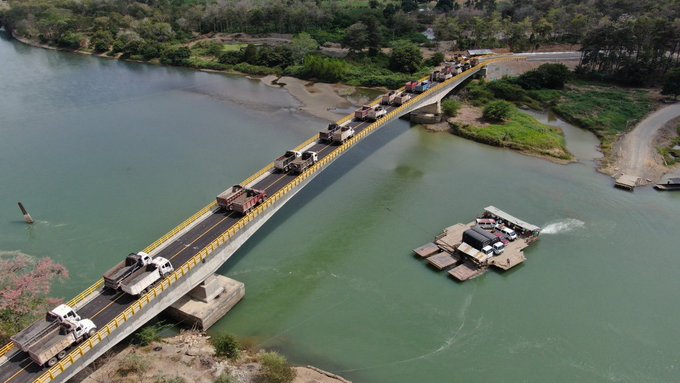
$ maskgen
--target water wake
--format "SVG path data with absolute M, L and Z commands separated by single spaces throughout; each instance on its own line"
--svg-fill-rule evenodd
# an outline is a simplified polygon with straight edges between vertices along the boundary
M 577 219 L 569 218 L 547 224 L 541 231 L 541 234 L 558 234 L 567 233 L 585 226 L 584 222 Z

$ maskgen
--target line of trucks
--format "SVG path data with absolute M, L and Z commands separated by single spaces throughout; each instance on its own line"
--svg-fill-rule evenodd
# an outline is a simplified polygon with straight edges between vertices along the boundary
M 38 321 L 12 337 L 12 342 L 21 350 L 28 353 L 31 359 L 41 366 L 53 366 L 61 359 L 65 357 L 73 346 L 96 334 L 97 327 L 92 320 L 82 318 L 68 305 L 62 304 L 47 312 L 43 320 Z M 126 258 L 103 275 L 105 287 L 114 291 L 120 291 L 137 297 L 147 292 L 175 270 L 170 261 L 162 257 L 153 257 L 143 252 L 129 254 Z M 411 81 L 406 83 L 404 92 L 392 91 L 382 96 L 380 104 L 372 106 L 366 105 L 355 111 L 354 118 L 360 121 L 377 121 L 387 115 L 386 106 L 400 106 L 411 99 L 413 93 L 423 93 L 432 87 L 433 82 L 442 82 L 477 64 L 476 59 L 470 60 L 463 57 L 456 57 L 455 63 L 446 63 L 443 69 L 434 71 L 427 81 Z M 226 210 L 246 214 L 267 198 L 267 192 L 261 190 L 236 185 L 217 196 L 217 204 Z M 469 253 L 477 252 L 483 255 L 500 254 L 503 250 L 503 241 L 482 228 L 486 222 L 479 222 L 479 225 L 465 232 L 463 245 L 469 246 Z M 282 172 L 291 172 L 299 174 L 318 162 L 318 153 L 311 151 L 302 152 L 291 150 L 275 160 L 275 170 Z M 355 135 L 354 127 L 332 123 L 319 134 L 321 141 L 326 143 L 343 144 Z M 506 238 L 517 238 L 514 233 L 506 233 Z
M 97 331 L 97 327 L 91 319 L 82 319 L 73 308 L 65 304 L 62 304 L 47 312 L 45 318 L 34 323 L 22 331 L 11 337 L 11 341 L 21 350 L 27 353 L 32 360 L 38 365 L 51 367 L 66 356 L 72 347 L 95 335 Z M 162 257 L 152 257 L 143 252 L 129 254 L 125 260 L 115 266 L 103 275 L 105 287 L 115 291 L 119 290 L 130 295 L 138 297 L 148 291 L 174 271 L 172 264 L 166 259 Z

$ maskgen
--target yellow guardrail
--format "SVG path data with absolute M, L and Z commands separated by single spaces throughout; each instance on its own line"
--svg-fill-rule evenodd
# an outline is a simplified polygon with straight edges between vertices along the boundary
M 416 96 L 401 106 L 393 110 L 382 119 L 372 124 L 313 165 L 242 218 L 225 232 L 177 269 L 169 276 L 102 328 L 92 337 L 85 341 L 75 349 L 66 357 L 35 380 L 35 383 L 45 383 L 53 380 L 82 357 L 90 350 L 109 336 L 119 327 L 190 271 L 197 265 L 201 263 L 211 254 L 256 218 L 304 181 L 328 165 L 345 152 L 374 131 L 381 127 L 408 107 L 424 99 L 431 93 L 467 76 L 465 72 L 436 85 L 426 92 Z M 188 226 L 188 222 L 202 215 L 215 204 L 213 202 L 178 226 Z M 512 60 L 516 58 L 503 58 L 485 62 L 470 69 L 476 71 L 489 64 L 496 62 Z M 270 169 L 265 168 L 242 183 L 247 184 Z M 303 148 L 318 138 L 318 134 L 301 144 L 298 148 Z M 171 237 L 170 233 L 179 231 L 179 229 L 166 234 L 167 238 Z

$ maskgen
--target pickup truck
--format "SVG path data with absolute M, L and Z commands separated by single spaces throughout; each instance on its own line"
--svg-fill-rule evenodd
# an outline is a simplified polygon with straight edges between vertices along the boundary
M 60 324 L 61 323 L 67 321 L 78 321 L 82 319 L 69 305 L 62 304 L 47 312 L 44 320 L 37 321 L 30 326 L 15 335 L 11 337 L 12 342 L 20 349 L 23 351 L 27 351 L 30 346 L 37 341 L 56 331 Z
M 398 95 L 395 98 L 393 103 L 398 106 L 402 105 L 408 101 L 412 98 L 411 94 L 410 94 L 406 92 L 403 92 Z
M 372 121 L 376 121 L 386 116 L 387 112 L 385 108 L 383 106 L 377 105 L 371 109 L 368 113 L 366 117 L 366 120 Z
M 278 171 L 286 172 L 290 169 L 290 165 L 293 161 L 301 156 L 300 151 L 290 150 L 280 157 L 276 159 L 274 163 L 275 169 L 280 170 Z
M 144 252 L 130 253 L 124 261 L 118 264 L 104 274 L 103 277 L 106 287 L 115 290 L 119 288 L 122 281 L 140 268 L 151 262 L 151 256 Z
M 361 121 L 365 120 L 370 110 L 372 110 L 372 106 L 365 105 L 358 109 L 356 110 L 354 114 L 355 119 Z
M 327 143 L 331 143 L 333 139 L 333 133 L 342 127 L 335 123 L 330 123 L 327 129 L 319 133 L 320 140 Z
M 157 256 L 149 264 L 135 272 L 121 283 L 121 290 L 133 296 L 139 296 L 149 290 L 158 282 L 165 278 L 175 270 L 170 262 L 170 261 L 165 258 Z
M 333 135 L 333 142 L 337 144 L 341 144 L 345 142 L 349 139 L 354 136 L 355 132 L 355 131 L 352 127 L 348 126 L 344 126 L 339 130 L 335 131 Z
M 31 344 L 27 351 L 31 359 L 38 365 L 51 367 L 55 365 L 57 361 L 64 358 L 71 347 L 96 334 L 97 327 L 91 320 L 87 319 L 72 321 L 64 321 L 59 326 L 59 330 L 52 333 L 51 336 L 44 338 Z
M 391 105 L 397 95 L 397 92 L 395 91 L 391 91 L 387 94 L 383 95 L 381 100 L 381 104 L 386 105 Z
M 301 157 L 297 159 L 291 164 L 291 168 L 293 172 L 299 174 L 314 164 L 318 161 L 318 156 L 316 152 L 310 151 L 305 151 Z

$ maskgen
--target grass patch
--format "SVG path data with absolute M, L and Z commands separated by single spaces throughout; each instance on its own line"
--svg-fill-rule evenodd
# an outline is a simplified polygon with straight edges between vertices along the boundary
M 144 373 L 150 369 L 150 363 L 148 359 L 141 355 L 132 353 L 127 355 L 121 360 L 117 370 L 117 372 L 120 376 L 125 377 L 129 375 L 140 375 Z
M 538 90 L 529 92 L 531 96 L 547 104 L 552 104 L 551 107 L 556 114 L 570 123 L 591 131 L 599 137 L 602 143 L 601 148 L 606 156 L 611 150 L 611 146 L 618 135 L 630 131 L 636 123 L 653 110 L 653 103 L 647 91 L 638 89 L 615 88 L 608 86 L 601 86 L 580 82 L 575 84 L 570 84 L 562 91 L 548 90 Z
M 248 45 L 246 44 L 223 44 L 222 48 L 222 52 L 232 52 L 236 51 L 237 52 L 246 47 Z
M 478 127 L 462 124 L 453 124 L 452 128 L 457 135 L 490 145 L 515 149 L 526 153 L 542 155 L 564 160 L 569 160 L 573 158 L 566 148 L 564 136 L 560 129 L 542 124 L 532 117 L 527 115 L 512 107 L 506 122 L 485 127 Z

